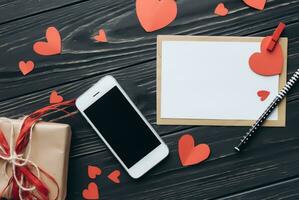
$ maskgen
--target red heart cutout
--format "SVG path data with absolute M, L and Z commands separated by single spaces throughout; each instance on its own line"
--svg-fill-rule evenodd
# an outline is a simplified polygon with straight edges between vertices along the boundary
M 243 0 L 244 3 L 251 7 L 259 10 L 263 10 L 265 6 L 266 2 L 266 0 Z
M 54 90 L 54 91 L 51 92 L 50 99 L 50 104 L 59 103 L 63 101 L 63 97 L 57 93 L 58 92 Z
M 209 157 L 210 153 L 210 149 L 208 145 L 206 144 L 200 144 L 196 146 L 195 147 L 193 135 L 185 134 L 179 140 L 178 146 L 179 154 L 180 159 L 183 166 L 188 166 L 192 165 L 197 164 L 205 160 Z
M 90 166 L 89 164 L 88 169 L 88 174 L 89 178 L 94 179 L 97 177 L 95 176 L 101 175 L 102 172 L 101 169 L 95 166 Z
M 226 16 L 228 14 L 228 10 L 223 3 L 219 3 L 216 8 L 215 7 L 214 13 L 220 16 Z
M 269 76 L 275 75 L 279 75 L 282 71 L 283 66 L 284 62 L 283 54 L 281 45 L 278 43 L 275 48 L 272 52 L 267 51 L 267 46 L 271 40 L 271 36 L 267 36 L 262 40 L 261 47 L 261 53 L 257 52 L 251 55 L 249 62 L 250 68 L 256 73 L 260 75 Z
M 29 60 L 27 62 L 23 61 L 20 61 L 19 64 L 19 68 L 21 71 L 23 75 L 27 75 L 29 73 L 33 70 L 35 65 L 33 61 Z
M 176 18 L 177 14 L 177 4 L 175 0 L 136 0 L 136 10 L 137 16 L 143 28 L 148 32 L 152 32 L 162 28 L 168 25 L 169 24 Z
M 100 29 L 98 35 L 95 36 L 94 39 L 99 42 L 107 42 L 106 34 L 104 30 L 102 29 Z
M 270 92 L 266 90 L 259 90 L 257 93 L 257 94 L 260 98 L 261 101 L 263 101 L 267 99 L 270 94 Z
M 35 43 L 33 46 L 33 49 L 37 54 L 47 56 L 59 54 L 61 53 L 61 39 L 59 31 L 54 27 L 49 27 L 46 31 L 46 38 L 47 42 L 40 41 Z
M 93 183 L 89 183 L 88 188 L 89 189 L 84 189 L 82 193 L 82 195 L 84 199 L 93 200 L 99 199 L 99 192 L 97 184 L 92 182 Z
M 120 183 L 120 179 L 119 178 L 120 174 L 121 174 L 119 170 L 115 170 L 109 174 L 108 177 L 112 182 L 119 184 Z

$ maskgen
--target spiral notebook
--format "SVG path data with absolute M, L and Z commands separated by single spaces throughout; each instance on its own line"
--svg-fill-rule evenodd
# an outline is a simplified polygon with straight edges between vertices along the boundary
M 287 38 L 282 38 L 279 40 L 283 50 L 284 62 L 283 70 L 280 75 L 270 76 L 262 76 L 254 73 L 248 65 L 248 58 L 255 52 L 259 52 L 261 41 L 264 37 L 228 37 L 206 36 L 158 36 L 157 43 L 157 124 L 166 125 L 211 125 L 234 126 L 249 126 L 259 117 L 275 97 L 286 82 L 287 60 Z M 286 104 L 286 100 L 284 100 L 277 109 L 273 112 L 264 125 L 265 126 L 285 126 Z M 263 101 L 257 94 L 258 90 L 266 90 L 270 92 L 269 96 Z

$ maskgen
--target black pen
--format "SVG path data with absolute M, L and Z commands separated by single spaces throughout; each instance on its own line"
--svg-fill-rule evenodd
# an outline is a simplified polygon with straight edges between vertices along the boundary
M 242 150 L 252 136 L 254 136 L 259 127 L 260 127 L 271 113 L 277 106 L 279 104 L 289 91 L 295 84 L 298 81 L 299 77 L 299 69 L 297 69 L 297 70 L 278 94 L 276 97 L 264 112 L 259 118 L 252 126 L 249 130 L 243 137 L 238 145 L 239 146 L 234 147 L 235 150 L 239 152 Z

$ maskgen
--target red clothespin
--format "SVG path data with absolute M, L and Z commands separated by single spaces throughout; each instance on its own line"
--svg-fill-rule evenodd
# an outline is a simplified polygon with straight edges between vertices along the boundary
M 279 39 L 282 32 L 285 28 L 286 25 L 283 23 L 281 21 L 275 30 L 272 36 L 272 40 L 270 41 L 268 45 L 267 50 L 271 52 L 272 51 L 273 51 Z

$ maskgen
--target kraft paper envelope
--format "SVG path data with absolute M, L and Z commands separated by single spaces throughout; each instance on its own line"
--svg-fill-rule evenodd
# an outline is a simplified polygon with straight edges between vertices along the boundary
M 166 125 L 210 125 L 233 126 L 249 126 L 253 124 L 265 110 L 278 93 L 286 83 L 287 67 L 287 38 L 281 38 L 279 41 L 282 48 L 284 60 L 283 69 L 281 75 L 269 76 L 262 76 L 252 71 L 249 65 L 249 59 L 252 54 L 256 52 L 260 52 L 260 46 L 261 42 L 264 37 L 194 36 L 170 36 L 166 35 L 157 37 L 157 124 Z M 286 116 L 286 100 L 284 99 L 278 107 L 269 117 L 264 126 L 285 126 Z M 263 102 L 256 93 L 261 90 L 265 90 L 270 91 L 270 94 Z
M 60 192 L 57 200 L 63 200 L 66 198 L 67 186 L 67 179 L 68 167 L 69 155 L 71 139 L 71 131 L 70 126 L 66 124 L 43 122 L 38 122 L 33 129 L 32 140 L 32 148 L 29 160 L 33 161 L 38 166 L 49 174 L 54 177 L 58 184 Z M 57 189 L 55 185 L 47 178 L 43 176 L 41 178 L 42 182 L 46 183 L 50 191 L 49 199 L 53 199 L 56 195 Z M 0 120 L 0 128 L 3 132 L 5 136 L 8 143 L 10 139 L 10 124 L 5 120 Z M 2 169 L 0 172 L 0 192 L 6 186 L 9 179 L 6 175 L 4 175 Z M 16 138 L 18 134 L 21 122 L 20 120 L 13 120 L 13 124 Z M 0 159 L 0 170 L 5 162 Z M 7 194 L 4 194 L 4 197 L 7 197 Z M 10 169 L 6 170 L 11 173 Z

